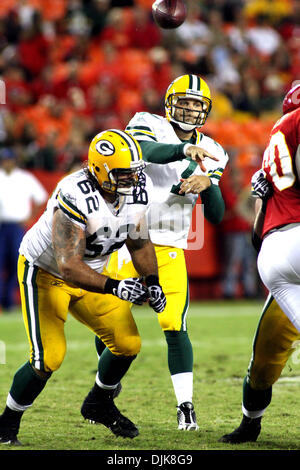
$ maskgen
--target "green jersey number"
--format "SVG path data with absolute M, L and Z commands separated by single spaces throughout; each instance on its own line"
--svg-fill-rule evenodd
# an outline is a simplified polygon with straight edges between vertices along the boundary
M 189 158 L 186 160 L 189 160 L 189 164 L 187 168 L 182 172 L 181 177 L 183 179 L 185 179 L 191 176 L 194 172 L 198 164 L 193 160 Z M 185 194 L 179 194 L 179 191 L 181 186 L 181 182 L 180 182 L 177 184 L 172 186 L 171 191 L 171 193 L 176 194 L 180 196 L 182 196 Z

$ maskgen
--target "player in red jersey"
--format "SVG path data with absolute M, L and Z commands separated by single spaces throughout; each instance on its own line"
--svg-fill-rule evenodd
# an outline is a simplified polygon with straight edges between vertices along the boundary
M 263 243 L 258 258 L 258 269 L 262 280 L 297 330 L 300 331 L 300 250 L 299 246 L 300 232 L 300 179 L 299 175 L 300 153 L 300 109 L 299 103 L 295 109 L 288 108 L 289 112 L 285 113 L 272 129 L 270 140 L 263 158 L 263 166 L 267 180 L 272 184 L 273 194 L 267 201 L 262 233 Z M 292 94 L 298 95 L 298 85 Z
M 254 175 L 254 188 L 260 198 L 257 202 L 257 215 L 253 232 L 253 240 L 258 252 L 258 269 L 263 282 L 270 292 L 263 308 L 254 339 L 252 354 L 247 374 L 244 380 L 242 406 L 243 417 L 240 426 L 231 433 L 223 436 L 219 441 L 235 444 L 256 440 L 261 430 L 261 419 L 272 398 L 272 386 L 278 379 L 289 357 L 299 343 L 300 335 L 300 160 L 300 84 L 292 88 L 287 94 L 283 102 L 283 115 L 276 123 L 272 129 L 268 146 L 264 152 L 262 169 Z

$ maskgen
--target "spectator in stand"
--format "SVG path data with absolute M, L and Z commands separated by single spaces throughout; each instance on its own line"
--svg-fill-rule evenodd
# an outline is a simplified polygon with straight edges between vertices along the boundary
M 44 144 L 50 134 L 52 134 L 56 136 L 53 142 L 59 151 L 67 142 L 71 126 L 72 112 L 67 108 L 66 103 L 61 100 L 56 99 L 54 96 L 48 95 L 43 98 L 41 103 L 43 108 L 43 113 L 35 123 L 35 125 L 38 131 L 40 141 L 42 145 Z
M 248 298 L 253 298 L 257 296 L 256 254 L 251 242 L 251 230 L 254 219 L 254 207 L 251 198 L 251 192 L 250 188 L 244 185 L 242 180 L 243 176 L 242 171 L 237 167 L 231 167 L 227 176 L 227 182 L 222 184 L 222 192 L 225 204 L 225 213 L 223 221 L 221 224 L 221 236 L 223 244 L 224 256 L 222 286 L 222 293 L 225 298 L 231 299 L 236 297 L 240 294 Z M 242 286 L 243 292 L 239 292 Z
M 18 154 L 18 160 L 23 169 L 32 169 L 37 167 L 36 162 L 38 153 L 40 148 L 38 144 L 37 137 L 36 128 L 30 120 L 25 120 L 23 127 L 20 129 L 20 133 L 17 140 L 14 145 L 16 149 L 16 153 Z
M 292 7 L 292 5 L 298 2 L 298 0 L 253 0 L 249 1 L 246 1 L 244 6 L 245 14 L 251 19 L 255 18 L 260 15 L 264 15 L 267 19 L 269 24 L 272 25 L 278 24 L 279 21 L 290 14 Z
M 147 109 L 148 112 L 152 114 L 159 114 L 159 115 L 163 114 L 164 110 L 163 106 L 162 105 L 162 100 L 160 95 L 155 88 L 149 88 L 145 89 L 142 94 L 143 105 L 143 109 Z
M 1 145 L 12 142 L 15 140 L 14 133 L 14 129 L 15 123 L 14 114 L 10 110 L 3 106 L 1 106 L 0 109 L 0 141 Z
M 100 35 L 100 41 L 108 41 L 112 43 L 118 50 L 123 50 L 129 48 L 130 40 L 127 33 L 128 24 L 128 20 L 123 9 L 119 7 L 115 7 L 108 11 L 106 24 L 102 31 Z
M 238 10 L 235 16 L 235 20 L 229 27 L 227 33 L 229 37 L 232 47 L 241 54 L 248 55 L 250 42 L 248 36 L 249 27 L 248 22 L 243 10 Z
M 7 42 L 10 44 L 18 45 L 19 42 L 22 29 L 19 16 L 18 11 L 12 10 L 10 10 L 7 15 L 3 20 L 4 24 L 4 32 Z
M 256 24 L 250 28 L 247 34 L 248 38 L 250 42 L 257 51 L 257 52 L 263 56 L 270 56 L 275 53 L 278 49 L 281 43 L 281 38 L 277 31 L 269 24 L 268 19 L 266 15 L 260 14 L 256 19 Z
M 31 27 L 32 27 L 34 21 L 35 11 L 36 11 L 34 7 L 30 4 L 30 0 L 18 0 L 18 16 L 20 24 L 22 28 L 23 29 L 27 29 Z
M 111 87 L 117 87 L 122 79 L 122 75 L 124 74 L 124 66 L 122 60 L 121 55 L 119 51 L 115 45 L 109 41 L 104 40 L 99 45 L 91 51 L 91 60 L 97 63 L 98 77 L 97 83 L 108 85 Z
M 200 69 L 203 75 L 208 74 L 211 70 L 210 56 L 209 54 L 213 38 L 210 28 L 202 14 L 200 3 L 192 2 L 188 5 L 188 13 L 185 22 L 174 32 L 178 41 L 177 52 L 183 62 L 190 73 L 198 73 Z
M 43 143 L 37 150 L 34 156 L 34 161 L 33 168 L 41 169 L 49 172 L 59 170 L 58 166 L 57 155 L 57 149 L 55 144 L 57 137 L 57 133 L 55 130 L 51 130 L 45 136 Z
M 201 7 L 200 3 L 194 2 L 189 5 L 186 21 L 176 30 L 176 35 L 180 41 L 182 45 L 188 47 L 195 55 L 198 58 L 205 56 L 207 53 L 212 40 L 212 35 L 209 27 L 203 19 L 201 15 Z
M 37 102 L 41 96 L 50 95 L 58 96 L 59 88 L 55 80 L 55 71 L 53 65 L 48 65 L 42 69 L 41 74 L 32 81 L 31 88 L 32 93 L 34 102 Z
M 66 15 L 68 26 L 68 30 L 71 35 L 80 36 L 84 38 L 89 36 L 90 30 L 90 25 L 87 16 L 86 16 L 83 8 L 83 4 L 82 0 L 69 0 L 68 2 Z
M 42 20 L 41 15 L 37 12 L 35 12 L 32 25 L 29 29 L 23 29 L 21 35 L 20 41 L 18 45 L 18 51 L 20 64 L 22 65 L 27 75 L 28 81 L 40 74 L 42 70 L 48 62 L 49 45 L 48 41 L 43 33 L 42 26 Z
M 110 5 L 110 0 L 91 0 L 88 2 L 84 2 L 84 5 L 83 5 L 85 13 L 91 25 L 90 33 L 92 38 L 99 35 L 106 24 L 106 20 Z
M 92 134 L 99 132 L 106 129 L 113 128 L 120 128 L 124 127 L 118 113 L 116 99 L 116 90 L 112 87 L 105 83 L 100 83 L 90 89 L 88 96 L 88 101 L 91 108 L 91 113 L 93 117 L 93 122 L 94 130 Z
M 148 77 L 148 81 L 145 88 L 155 88 L 162 98 L 169 84 L 172 80 L 171 76 L 172 68 L 172 64 L 169 53 L 164 47 L 161 46 L 152 48 L 149 52 L 149 58 L 152 64 L 152 73 L 151 77 Z M 174 77 L 180 76 L 175 74 Z
M 300 0 L 292 1 L 292 11 L 290 15 L 283 20 L 279 28 L 279 32 L 287 49 L 286 55 L 290 58 L 290 67 L 289 72 L 291 76 L 291 81 L 299 79 L 300 75 Z
M 241 79 L 231 82 L 227 81 L 223 86 L 223 90 L 226 96 L 229 98 L 234 110 L 246 113 L 250 113 L 254 116 L 259 116 L 264 109 L 262 102 L 261 90 L 258 82 L 245 74 L 243 74 Z
M 279 32 L 284 41 L 287 42 L 289 47 L 293 49 L 299 47 L 300 37 L 300 1 L 298 0 L 291 2 L 292 9 L 291 14 L 283 18 L 279 28 Z
M 1 164 L 0 173 L 0 277 L 0 309 L 7 311 L 13 310 L 15 303 L 15 292 L 17 288 L 17 263 L 19 246 L 28 225 L 36 216 L 47 199 L 47 195 L 46 191 L 37 179 L 30 173 L 18 167 L 16 154 L 11 148 L 3 148 L 0 152 L 0 160 Z
M 6 67 L 3 75 L 3 79 L 5 83 L 6 89 L 6 103 L 9 109 L 13 112 L 19 112 L 31 104 L 32 100 L 32 93 L 29 84 L 26 80 L 26 78 L 22 68 L 16 65 L 11 65 Z
M 129 38 L 129 42 L 128 46 L 132 48 L 138 48 L 146 51 L 161 44 L 162 36 L 161 31 L 154 22 L 151 13 L 146 9 L 142 7 L 136 6 L 133 11 L 133 18 L 129 25 L 127 30 L 127 34 Z

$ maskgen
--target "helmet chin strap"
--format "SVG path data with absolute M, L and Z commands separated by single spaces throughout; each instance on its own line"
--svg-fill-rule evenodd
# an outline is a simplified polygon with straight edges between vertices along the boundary
M 171 117 L 171 122 L 172 122 L 182 130 L 185 132 L 189 132 L 193 130 L 197 127 L 199 127 L 199 125 L 188 124 L 177 121 L 172 118 Z
M 133 190 L 133 186 L 129 186 L 131 187 L 123 188 L 118 188 L 116 191 L 117 194 L 122 195 L 132 195 Z

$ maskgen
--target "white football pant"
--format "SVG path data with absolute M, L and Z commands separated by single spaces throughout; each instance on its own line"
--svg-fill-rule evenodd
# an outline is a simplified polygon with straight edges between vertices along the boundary
M 260 276 L 263 282 L 272 294 L 279 305 L 298 331 L 300 331 L 300 225 L 285 230 L 273 232 L 264 239 L 262 244 L 257 263 Z

